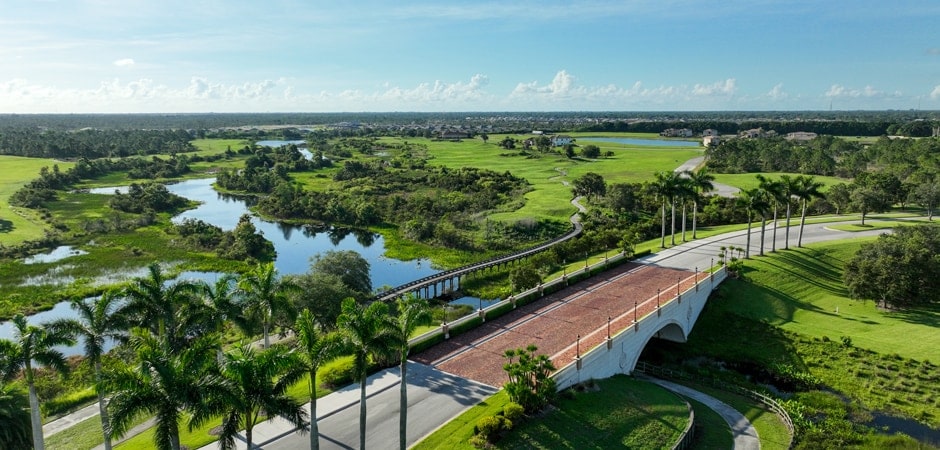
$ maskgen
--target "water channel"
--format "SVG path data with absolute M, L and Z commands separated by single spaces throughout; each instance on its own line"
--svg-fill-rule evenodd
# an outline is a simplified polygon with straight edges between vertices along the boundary
M 376 289 L 386 286 L 393 287 L 437 273 L 428 260 L 422 259 L 402 261 L 385 257 L 384 239 L 380 234 L 365 230 L 287 224 L 282 222 L 268 221 L 252 215 L 252 222 L 263 235 L 274 244 L 277 255 L 274 263 L 280 275 L 304 273 L 308 270 L 312 256 L 334 250 L 350 250 L 358 253 L 369 262 L 372 285 Z M 212 188 L 213 178 L 189 180 L 169 185 L 168 190 L 183 197 L 200 202 L 198 207 L 179 214 L 172 220 L 179 221 L 189 218 L 202 220 L 226 230 L 234 229 L 241 214 L 251 214 L 247 199 L 218 193 Z M 61 318 L 75 317 L 68 302 L 60 302 L 51 309 L 28 317 L 28 323 L 37 324 Z M 30 261 L 38 263 L 67 262 L 67 258 L 82 250 L 69 247 L 54 250 L 48 254 L 31 257 Z M 179 279 L 198 279 L 212 282 L 219 277 L 218 273 L 189 271 L 181 273 Z M 144 267 L 140 270 L 126 272 L 112 282 L 117 282 L 147 275 Z M 12 339 L 13 327 L 11 322 L 0 323 L 0 338 Z M 465 297 L 453 302 L 477 306 L 481 302 L 478 298 Z M 69 356 L 81 353 L 80 345 L 59 349 Z M 92 189 L 91 193 L 107 195 L 114 194 L 115 187 Z M 482 301 L 485 306 L 492 302 Z

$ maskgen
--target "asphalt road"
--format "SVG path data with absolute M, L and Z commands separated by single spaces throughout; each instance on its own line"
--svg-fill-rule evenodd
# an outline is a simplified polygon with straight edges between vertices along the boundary
M 718 255 L 722 247 L 733 246 L 743 248 L 747 245 L 747 230 L 706 238 L 702 238 L 669 248 L 638 260 L 642 263 L 683 270 L 705 270 L 718 261 Z M 877 230 L 858 232 L 847 232 L 827 228 L 828 224 L 814 224 L 806 223 L 802 243 L 804 244 L 866 236 L 876 236 L 886 232 L 886 230 Z M 750 251 L 751 258 L 758 257 L 760 250 L 760 227 L 752 225 Z M 799 217 L 792 218 L 789 240 L 791 249 L 796 247 L 799 230 Z M 786 244 L 784 221 L 780 220 L 777 232 L 776 248 L 779 252 Z M 765 232 L 764 253 L 770 254 L 773 232 L 772 223 L 768 222 Z M 677 231 L 676 242 L 680 244 L 681 233 Z M 691 229 L 687 228 L 687 237 L 691 239 Z M 670 236 L 666 235 L 666 242 L 670 243 Z
M 418 363 L 408 362 L 408 445 L 415 443 L 463 411 L 497 392 L 498 389 L 448 374 Z M 398 448 L 400 379 L 398 368 L 383 371 L 369 378 L 367 390 L 367 436 L 366 447 L 370 449 Z M 359 387 L 356 383 L 318 400 L 318 411 L 321 449 L 356 449 L 359 443 Z M 279 419 L 256 426 L 253 439 L 257 448 L 276 449 L 309 449 L 309 435 L 295 432 L 289 424 Z M 236 441 L 237 448 L 246 449 L 244 441 Z M 217 443 L 202 448 L 207 449 L 217 449 Z

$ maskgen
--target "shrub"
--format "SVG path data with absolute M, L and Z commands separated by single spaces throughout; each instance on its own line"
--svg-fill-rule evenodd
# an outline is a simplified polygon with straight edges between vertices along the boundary
M 338 360 L 334 363 L 327 366 L 320 372 L 320 380 L 323 385 L 334 388 L 347 385 L 353 382 L 355 378 L 353 369 L 354 361 L 351 359 Z
M 503 415 L 508 421 L 515 422 L 522 418 L 525 412 L 523 407 L 519 404 L 514 402 L 510 402 L 504 406 L 503 411 Z

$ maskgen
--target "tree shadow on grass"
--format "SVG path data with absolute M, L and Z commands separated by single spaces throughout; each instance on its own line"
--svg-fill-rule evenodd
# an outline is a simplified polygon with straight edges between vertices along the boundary
M 920 306 L 891 311 L 886 313 L 887 316 L 896 319 L 912 324 L 923 325 L 930 327 L 936 328 L 940 327 L 940 306 Z
M 14 228 L 13 223 L 13 222 L 8 220 L 2 219 L 0 219 L 0 233 L 8 233 L 12 232 Z

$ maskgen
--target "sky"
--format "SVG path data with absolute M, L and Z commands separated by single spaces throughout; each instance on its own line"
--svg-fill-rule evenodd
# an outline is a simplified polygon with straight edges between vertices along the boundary
M 909 109 L 940 110 L 940 1 L 934 0 L 701 0 L 541 1 L 513 0 L 328 1 L 310 0 L 0 0 L 0 113 L 81 113 L 566 111 L 863 110 Z

